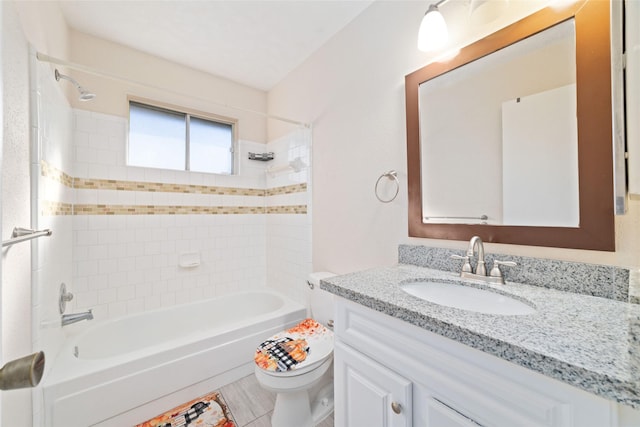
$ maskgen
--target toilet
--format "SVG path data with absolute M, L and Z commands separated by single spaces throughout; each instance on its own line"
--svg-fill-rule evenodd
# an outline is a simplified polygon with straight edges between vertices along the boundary
M 327 272 L 318 272 L 309 274 L 308 282 L 304 285 L 307 289 L 306 296 L 310 317 L 304 320 L 297 325 L 274 335 L 259 345 L 255 353 L 255 374 L 258 382 L 265 389 L 277 394 L 275 405 L 271 419 L 272 427 L 312 427 L 318 424 L 333 412 L 333 332 L 328 326 L 332 327 L 333 309 L 333 296 L 319 287 L 320 280 L 335 275 Z

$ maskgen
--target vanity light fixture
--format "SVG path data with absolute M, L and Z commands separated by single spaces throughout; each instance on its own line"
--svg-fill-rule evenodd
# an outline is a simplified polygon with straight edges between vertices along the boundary
M 439 0 L 438 2 L 430 4 L 421 22 L 418 34 L 418 49 L 424 52 L 433 52 L 445 46 L 449 39 L 449 35 L 447 25 L 445 20 L 438 7 L 450 0 Z M 502 15 L 508 6 L 510 0 L 468 0 L 467 4 L 469 11 L 469 18 L 471 23 L 475 25 L 483 25 L 493 21 Z
M 421 22 L 418 34 L 418 49 L 424 52 L 432 52 L 444 46 L 448 40 L 448 27 L 438 7 L 448 0 L 441 0 L 436 3 L 430 4 Z
M 510 0 L 471 0 L 469 8 L 471 23 L 476 25 L 480 25 L 492 22 L 498 18 L 504 13 L 508 6 Z

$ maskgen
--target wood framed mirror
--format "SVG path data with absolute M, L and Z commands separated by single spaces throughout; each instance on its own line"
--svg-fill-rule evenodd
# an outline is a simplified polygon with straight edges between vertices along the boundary
M 486 242 L 611 251 L 615 250 L 611 71 L 610 2 L 599 0 L 581 0 L 560 8 L 547 7 L 462 49 L 456 57 L 446 62 L 431 63 L 405 77 L 407 134 L 409 236 L 453 240 L 468 240 L 476 234 Z M 436 79 L 504 49 L 567 21 L 572 21 L 575 32 L 575 111 L 577 134 L 577 189 L 576 202 L 577 208 L 575 225 L 514 225 L 507 222 L 506 225 L 473 223 L 464 220 L 460 223 L 439 223 L 425 215 L 423 201 L 423 181 L 427 166 L 420 144 L 427 144 L 425 124 L 420 115 L 420 86 L 426 82 L 433 86 Z M 463 198 L 472 192 L 484 194 L 495 189 L 467 180 L 460 189 L 449 192 L 450 198 Z M 454 126 L 466 126 L 469 122 L 462 114 Z M 475 162 L 475 173 L 483 174 L 483 162 Z M 475 143 L 481 147 L 488 141 L 479 139 Z M 446 177 L 436 177 L 436 182 L 445 182 Z M 457 151 L 458 156 L 465 154 Z

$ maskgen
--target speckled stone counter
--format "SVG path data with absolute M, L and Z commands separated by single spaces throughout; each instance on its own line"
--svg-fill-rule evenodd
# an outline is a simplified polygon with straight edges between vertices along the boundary
M 469 284 L 507 294 L 535 306 L 537 313 L 529 315 L 494 315 L 456 309 L 428 302 L 405 293 L 400 287 L 403 282 L 427 279 L 460 281 L 457 273 L 411 265 L 401 264 L 397 266 L 378 268 L 321 280 L 321 288 L 339 296 L 509 361 L 608 399 L 640 409 L 640 305 L 604 298 L 512 282 L 507 277 L 507 285 Z

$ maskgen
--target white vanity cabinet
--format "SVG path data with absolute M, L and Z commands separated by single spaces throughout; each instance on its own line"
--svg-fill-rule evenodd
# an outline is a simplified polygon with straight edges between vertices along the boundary
M 335 424 L 339 426 L 400 427 L 412 427 L 412 382 L 384 366 L 365 356 L 341 342 L 336 342 L 334 347 L 335 367 L 335 414 L 340 414 L 340 421 L 335 420 Z
M 416 326 L 338 297 L 335 327 L 335 392 L 336 402 L 334 418 L 336 427 L 393 426 L 456 427 L 499 426 L 514 427 L 544 426 L 553 427 L 602 427 L 623 425 L 618 418 L 619 405 L 610 401 L 444 337 L 434 334 Z

